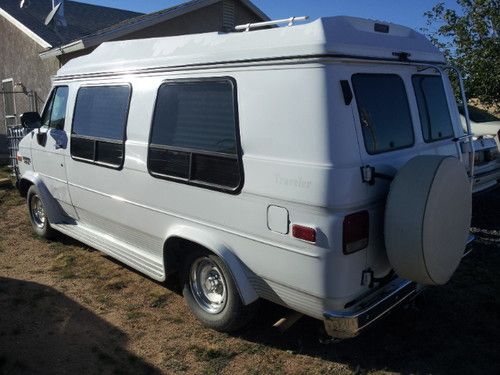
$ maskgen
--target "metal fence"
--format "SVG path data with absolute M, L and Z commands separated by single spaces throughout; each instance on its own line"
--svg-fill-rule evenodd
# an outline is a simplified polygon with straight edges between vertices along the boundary
M 7 128 L 7 135 L 9 155 L 9 165 L 11 169 L 11 174 L 18 182 L 19 176 L 19 170 L 18 166 L 17 153 L 19 149 L 19 143 L 22 138 L 27 134 L 27 129 L 26 129 L 20 125 L 8 125 Z

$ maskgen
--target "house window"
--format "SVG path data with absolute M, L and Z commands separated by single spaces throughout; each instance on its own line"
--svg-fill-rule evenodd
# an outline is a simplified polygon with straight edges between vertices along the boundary
M 414 75 L 412 78 L 419 114 L 424 139 L 427 143 L 453 137 L 453 129 L 445 92 L 441 76 L 421 75 Z
M 398 75 L 388 74 L 354 74 L 352 79 L 365 146 L 368 154 L 376 154 L 395 150 L 410 147 L 414 144 L 414 137 L 413 128 L 407 96 L 403 81 Z
M 148 169 L 153 176 L 234 193 L 238 191 L 242 183 L 242 175 L 237 118 L 235 82 L 227 77 L 197 81 L 179 81 L 163 83 L 159 88 L 151 134 L 148 156 Z
M 115 86 L 99 86 L 83 87 L 79 89 L 75 106 L 71 138 L 71 154 L 74 159 L 114 168 L 119 168 L 123 166 L 125 147 L 125 133 L 131 93 L 131 87 L 127 85 L 119 85 Z

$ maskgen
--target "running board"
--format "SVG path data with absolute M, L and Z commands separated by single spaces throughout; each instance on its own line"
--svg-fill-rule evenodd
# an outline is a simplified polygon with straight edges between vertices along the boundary
M 50 224 L 53 228 L 68 236 L 76 239 L 81 242 L 106 254 L 155 279 L 160 281 L 164 281 L 164 270 L 163 265 L 147 256 L 141 251 L 119 240 L 108 235 L 104 235 L 101 233 L 77 223 L 78 224 Z

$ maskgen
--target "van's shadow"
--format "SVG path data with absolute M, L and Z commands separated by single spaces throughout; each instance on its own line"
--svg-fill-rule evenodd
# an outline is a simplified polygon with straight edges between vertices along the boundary
M 318 339 L 322 323 L 313 319 L 304 317 L 284 334 L 268 329 L 284 311 L 266 304 L 259 316 L 251 326 L 237 335 L 250 341 L 331 361 L 346 364 L 354 371 L 370 371 L 383 370 L 405 373 L 443 373 L 447 374 L 500 373 L 500 358 L 498 354 L 498 339 L 500 335 L 500 278 L 497 273 L 500 268 L 500 251 L 490 247 L 478 247 L 463 263 L 452 280 L 447 286 L 428 289 L 411 308 L 399 309 L 375 324 L 356 338 L 326 345 L 320 343 Z
M 51 374 L 110 373 L 155 374 L 159 371 L 125 349 L 127 338 L 125 334 L 82 306 L 50 287 L 35 283 L 0 277 L 0 373 L 5 374 Z

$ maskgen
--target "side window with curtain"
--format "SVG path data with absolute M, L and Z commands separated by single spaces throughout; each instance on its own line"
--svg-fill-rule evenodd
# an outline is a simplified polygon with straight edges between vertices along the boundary
M 235 82 L 227 78 L 219 78 L 196 81 L 178 81 L 165 83 L 159 88 L 150 138 L 148 157 L 148 168 L 152 176 L 229 192 L 237 192 L 243 182 L 238 132 Z
M 71 140 L 71 154 L 74 159 L 114 168 L 121 168 L 123 164 L 125 148 L 125 133 L 131 93 L 131 87 L 127 85 L 118 85 L 114 86 L 92 86 L 80 88 L 77 95 L 74 113 Z

